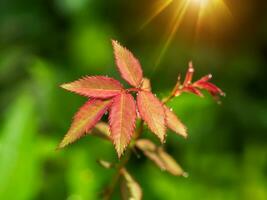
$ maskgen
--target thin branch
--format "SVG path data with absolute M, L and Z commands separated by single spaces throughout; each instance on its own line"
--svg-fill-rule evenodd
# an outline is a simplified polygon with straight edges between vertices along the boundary
M 144 127 L 144 122 L 142 119 L 141 121 L 137 131 L 135 133 L 133 137 L 133 139 L 129 147 L 126 151 L 125 155 L 122 160 L 118 163 L 116 167 L 116 171 L 109 185 L 104 192 L 103 200 L 109 200 L 111 199 L 117 184 L 119 180 L 121 175 L 121 171 L 127 164 L 131 157 L 133 149 L 135 145 L 135 143 L 140 137 L 143 131 Z M 175 97 L 175 91 L 179 86 L 179 78 L 177 82 L 177 83 L 173 89 L 173 90 L 170 95 L 162 100 L 162 103 L 166 104 L 168 102 L 173 98 Z M 137 91 L 131 89 L 127 91 Z
M 143 127 L 144 123 L 143 120 L 142 120 L 139 127 L 134 136 L 133 141 L 130 145 L 130 148 L 127 149 L 124 157 L 123 158 L 118 164 L 116 168 L 116 171 L 109 185 L 104 192 L 103 199 L 104 200 L 110 200 L 114 192 L 116 186 L 119 180 L 121 175 L 121 171 L 126 165 L 130 159 L 130 156 L 131 158 L 133 147 L 134 149 L 135 142 L 141 135 L 143 131 Z

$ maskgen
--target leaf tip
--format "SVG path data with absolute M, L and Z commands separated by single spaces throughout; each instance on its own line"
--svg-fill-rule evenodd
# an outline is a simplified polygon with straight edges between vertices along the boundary
M 161 143 L 163 144 L 166 143 L 166 131 L 165 129 L 165 133 L 161 135 L 158 135 L 159 138 Z
M 117 154 L 119 159 L 123 156 L 125 149 L 126 146 L 124 147 L 117 145 L 114 143 L 114 144 L 116 151 Z
M 117 40 L 113 39 L 111 39 L 111 42 L 114 49 L 116 48 L 114 47 L 121 46 L 119 42 Z
M 69 143 L 70 145 L 70 142 L 68 138 L 64 137 L 64 139 L 60 142 L 56 148 L 56 150 L 58 150 L 62 149 L 68 145 Z
M 69 84 L 68 83 L 64 83 L 63 85 L 62 83 L 59 87 L 66 90 L 69 90 Z
M 193 71 L 194 73 L 193 63 L 192 59 L 191 62 L 190 60 L 188 65 L 189 67 L 188 71 L 192 73 Z

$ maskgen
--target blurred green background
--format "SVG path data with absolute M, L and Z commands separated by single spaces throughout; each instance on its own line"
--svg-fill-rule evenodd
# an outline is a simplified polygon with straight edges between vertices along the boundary
M 166 96 L 175 83 L 178 73 L 185 73 L 188 61 L 193 59 L 196 70 L 195 79 L 211 72 L 214 77 L 213 81 L 225 91 L 227 95 L 222 101 L 222 105 L 217 105 L 208 94 L 205 100 L 186 93 L 169 104 L 188 127 L 189 139 L 185 140 L 169 131 L 165 147 L 189 174 L 188 178 L 174 177 L 160 170 L 144 157 L 133 159 L 128 167 L 130 171 L 143 188 L 144 199 L 165 200 L 189 200 L 193 199 L 214 200 L 230 199 L 255 200 L 267 200 L 267 94 L 266 90 L 267 40 L 267 2 L 258 0 L 225 0 L 233 15 L 231 19 L 225 20 L 214 15 L 212 21 L 206 21 L 202 26 L 197 39 L 194 34 L 196 21 L 192 10 L 187 14 L 159 65 L 155 65 L 165 42 L 168 26 L 176 7 L 172 4 L 144 28 L 139 29 L 152 12 L 155 0 L 23 0 L 0 0 L 0 161 L 0 200 L 22 200 L 35 199 L 56 200 L 63 199 L 72 200 L 99 199 L 99 195 L 111 178 L 113 173 L 98 166 L 96 159 L 101 158 L 111 161 L 117 160 L 113 146 L 107 142 L 91 136 L 87 136 L 62 151 L 54 150 L 67 131 L 73 115 L 86 99 L 62 90 L 58 86 L 62 83 L 72 81 L 84 75 L 109 75 L 121 80 L 115 68 L 110 38 L 116 39 L 133 51 L 142 64 L 145 75 L 151 79 L 154 92 L 161 97 Z M 143 133 L 159 144 L 155 137 L 148 131 Z M 119 191 L 116 191 L 114 199 L 119 199 Z

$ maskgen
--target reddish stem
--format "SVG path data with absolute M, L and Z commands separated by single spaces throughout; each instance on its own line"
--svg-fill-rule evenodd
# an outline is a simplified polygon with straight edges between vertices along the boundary
M 138 92 L 142 90 L 138 88 L 137 88 L 130 88 L 125 90 L 128 92 Z

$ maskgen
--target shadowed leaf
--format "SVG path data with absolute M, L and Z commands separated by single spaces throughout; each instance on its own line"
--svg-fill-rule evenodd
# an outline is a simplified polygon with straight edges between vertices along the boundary
M 87 132 L 89 132 L 100 119 L 107 110 L 111 104 L 112 100 L 107 100 L 105 101 L 92 99 L 83 105 L 75 116 L 72 124 L 68 132 L 65 136 L 61 143 L 60 142 L 59 148 L 62 148 L 71 143 L 75 141 L 81 137 Z
M 160 147 L 159 149 L 158 147 L 158 154 L 161 159 L 165 164 L 166 170 L 173 175 L 178 176 L 182 176 L 186 177 L 187 175 L 187 173 L 183 171 L 183 170 L 179 164 L 172 158 L 174 157 L 172 157 Z
M 136 142 L 136 146 L 151 160 L 162 170 L 166 170 L 167 171 L 173 175 L 178 176 L 184 176 L 186 177 L 187 175 L 175 160 L 160 147 L 158 147 L 153 143 L 149 140 L 145 139 L 141 139 Z
M 125 168 L 121 169 L 122 178 L 121 183 L 121 191 L 122 199 L 125 200 L 141 200 L 142 198 L 142 190 L 140 186 L 126 170 L 127 169 L 123 169 Z
M 68 83 L 61 85 L 61 87 L 72 92 L 85 96 L 95 98 L 109 98 L 119 94 L 123 87 L 117 80 L 108 77 L 102 76 L 87 76 L 76 81 L 69 83 Z
M 92 132 L 93 135 L 98 136 L 105 139 L 110 140 L 111 140 L 110 135 L 110 128 L 108 124 L 104 122 L 100 122 L 98 123 L 94 126 L 94 130 Z
M 141 139 L 136 142 L 136 145 L 144 154 L 145 155 L 151 160 L 162 170 L 166 170 L 166 168 L 165 164 L 162 160 L 157 153 L 157 146 L 155 144 L 148 140 L 144 139 Z
M 124 79 L 131 85 L 135 87 L 139 87 L 141 83 L 143 76 L 143 74 L 141 66 L 139 62 L 130 51 L 123 47 L 116 41 L 113 40 L 112 42 L 117 66 L 122 77 Z
M 107 169 L 111 169 L 113 166 L 113 164 L 107 161 L 103 160 L 99 159 L 101 160 L 97 160 L 98 164 L 103 167 Z
M 150 92 L 144 91 L 140 91 L 142 92 L 138 92 L 137 99 L 137 103 L 139 112 L 142 118 L 147 124 L 150 129 L 154 134 L 158 136 L 162 143 L 163 142 L 165 138 L 166 131 L 165 122 L 165 114 L 163 106 L 161 102 Z
M 121 94 L 117 96 L 113 99 L 113 103 L 110 109 L 109 121 L 111 129 L 111 137 L 117 151 L 119 157 L 121 156 L 126 147 L 129 143 L 133 134 L 135 128 L 136 114 L 136 107 L 134 99 L 130 94 L 123 92 Z

